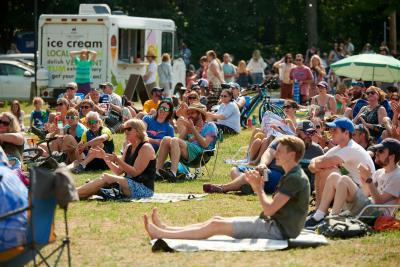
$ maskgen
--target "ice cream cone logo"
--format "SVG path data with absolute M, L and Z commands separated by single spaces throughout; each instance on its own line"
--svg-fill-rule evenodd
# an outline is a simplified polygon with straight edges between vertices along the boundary
M 116 37 L 115 35 L 112 35 L 111 40 L 111 54 L 113 63 L 114 63 L 116 55 L 117 49 L 116 44 L 117 46 L 117 42 Z

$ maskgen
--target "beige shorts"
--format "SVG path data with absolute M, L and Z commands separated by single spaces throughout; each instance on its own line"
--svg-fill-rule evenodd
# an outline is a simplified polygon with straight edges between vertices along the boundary
M 271 219 L 265 219 L 258 217 L 251 217 L 247 218 L 233 219 L 233 237 L 237 239 L 254 238 L 271 239 L 278 240 L 282 240 L 284 239 L 280 230 L 275 221 Z

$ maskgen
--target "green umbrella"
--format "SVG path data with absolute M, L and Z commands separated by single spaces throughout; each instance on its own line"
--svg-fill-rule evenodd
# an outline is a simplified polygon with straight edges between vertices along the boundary
M 400 81 L 400 61 L 390 56 L 386 56 L 378 54 L 361 54 L 352 56 L 338 61 L 331 65 L 336 75 L 348 77 L 355 79 L 366 81 L 393 82 Z

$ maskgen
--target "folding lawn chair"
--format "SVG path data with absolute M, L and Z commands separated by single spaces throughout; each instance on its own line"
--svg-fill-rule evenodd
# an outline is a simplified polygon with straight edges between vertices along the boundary
M 397 211 L 400 207 L 400 204 L 395 204 L 391 205 L 387 204 L 370 204 L 366 206 L 365 206 L 355 218 L 358 219 L 375 219 L 376 217 L 376 215 L 369 215 L 365 214 L 367 210 L 382 208 L 394 208 L 393 212 L 391 215 L 395 216 L 396 214 L 396 209 Z M 397 203 L 400 203 L 400 200 L 398 200 Z
M 220 142 L 224 141 L 223 140 L 223 131 L 219 130 L 217 134 L 217 138 L 215 147 L 213 149 L 207 150 L 203 150 L 202 154 L 194 160 L 187 164 L 187 167 L 196 169 L 195 173 L 196 177 L 197 178 L 203 176 L 203 166 L 206 171 L 209 178 L 210 180 L 213 175 L 215 170 L 218 155 Z M 213 156 L 214 156 L 214 161 L 211 171 L 211 173 L 207 167 L 207 163 L 210 161 Z
M 9 217 L 25 211 L 28 211 L 26 238 L 25 244 L 19 246 L 0 253 L 0 266 L 23 266 L 32 261 L 34 266 L 38 266 L 43 263 L 50 267 L 49 260 L 53 255 L 57 255 L 53 266 L 57 266 L 66 247 L 67 251 L 67 258 L 68 266 L 71 266 L 71 256 L 67 217 L 67 211 L 68 203 L 78 199 L 77 193 L 72 183 L 72 178 L 61 169 L 51 170 L 40 167 L 30 168 L 30 174 L 31 186 L 28 194 L 29 202 L 28 206 L 19 208 L 18 210 L 11 211 L 6 214 L 0 216 L 0 220 L 4 220 Z M 61 244 L 46 256 L 40 251 L 44 246 L 56 241 L 56 237 L 54 229 L 54 218 L 57 202 L 64 212 L 65 237 L 62 239 Z

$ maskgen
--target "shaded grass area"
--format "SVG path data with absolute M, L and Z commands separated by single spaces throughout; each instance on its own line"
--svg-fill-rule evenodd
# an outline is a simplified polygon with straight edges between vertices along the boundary
M 207 195 L 206 200 L 161 204 L 88 201 L 82 201 L 70 204 L 68 213 L 71 242 L 73 266 L 276 266 L 339 266 L 349 265 L 368 266 L 399 266 L 400 258 L 400 232 L 380 233 L 365 237 L 346 240 L 334 240 L 327 246 L 317 248 L 297 249 L 269 252 L 237 252 L 233 253 L 215 252 L 181 253 L 152 253 L 149 240 L 144 230 L 142 217 L 144 213 L 150 213 L 153 206 L 157 206 L 161 217 L 165 222 L 176 225 L 183 225 L 203 221 L 215 215 L 226 216 L 251 216 L 258 215 L 261 209 L 255 196 L 242 196 L 234 194 Z M 242 146 L 246 146 L 252 131 L 246 130 L 239 136 L 232 136 L 226 137 L 221 145 L 217 161 L 216 170 L 211 182 L 216 183 L 226 183 L 229 179 L 229 171 L 232 166 L 224 164 L 223 160 L 232 156 Z M 156 182 L 156 192 L 201 193 L 203 182 L 210 182 L 206 177 L 194 181 L 172 184 L 161 182 Z M 74 176 L 77 187 L 88 180 L 98 178 L 102 172 L 89 172 Z M 60 238 L 64 234 L 63 214 L 61 210 L 57 210 L 55 225 Z M 115 135 L 116 149 L 120 149 L 123 139 L 123 134 Z M 50 244 L 45 250 L 55 248 L 56 244 Z M 61 266 L 66 266 L 66 261 L 63 257 Z M 24 110 L 29 111 L 30 106 Z

